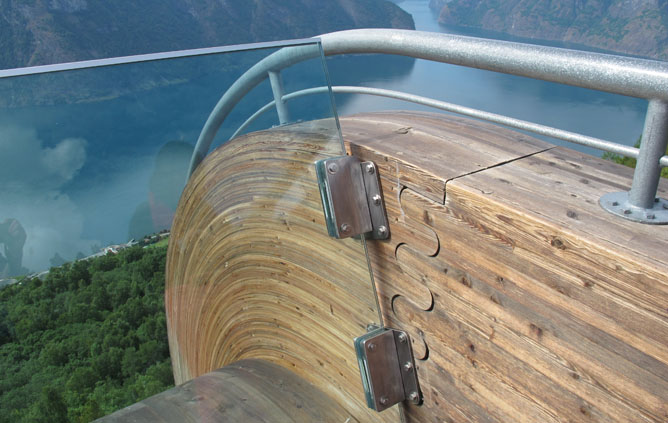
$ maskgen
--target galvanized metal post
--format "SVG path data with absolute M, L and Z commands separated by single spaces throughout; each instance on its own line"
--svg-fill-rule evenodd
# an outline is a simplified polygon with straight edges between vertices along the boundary
M 284 90 L 282 77 L 280 71 L 269 71 L 268 73 L 274 98 L 279 121 L 281 125 L 288 123 L 290 121 L 289 114 L 286 102 L 283 98 L 285 94 Z
M 659 160 L 665 154 L 668 141 L 668 103 L 653 99 L 649 104 L 645 122 L 640 150 L 631 190 L 629 194 L 629 203 L 635 207 L 652 208 L 654 204 L 661 171 Z
M 661 100 L 650 100 L 642 136 L 640 149 L 631 189 L 628 193 L 622 192 L 607 194 L 601 198 L 600 203 L 607 210 L 622 217 L 638 222 L 652 224 L 668 224 L 668 201 L 657 197 L 657 190 L 660 179 L 661 169 L 660 160 L 665 153 L 668 145 L 668 102 Z

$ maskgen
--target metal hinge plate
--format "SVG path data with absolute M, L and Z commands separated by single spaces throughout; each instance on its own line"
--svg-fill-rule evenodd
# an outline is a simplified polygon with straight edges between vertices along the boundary
M 370 408 L 380 412 L 400 402 L 407 400 L 419 405 L 422 400 L 410 340 L 406 332 L 381 327 L 355 339 L 355 346 L 367 403 Z
M 386 239 L 390 236 L 388 223 L 377 167 L 372 161 L 362 162 L 354 156 L 342 156 L 316 161 L 316 170 L 327 227 L 329 235 L 340 239 L 365 234 L 373 239 Z

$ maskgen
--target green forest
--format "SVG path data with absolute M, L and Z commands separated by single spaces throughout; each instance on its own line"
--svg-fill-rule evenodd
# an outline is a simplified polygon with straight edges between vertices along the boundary
M 618 155 L 613 153 L 605 152 L 602 157 L 607 160 L 610 160 L 623 165 L 633 168 L 635 168 L 637 163 L 637 159 L 629 157 Z M 661 168 L 661 176 L 668 179 L 668 167 Z M 640 147 L 641 137 L 639 137 L 634 146 L 638 149 Z M 668 146 L 666 150 L 666 155 L 668 155 Z
M 167 340 L 164 304 L 164 280 L 166 245 L 162 243 L 146 247 L 139 245 L 122 250 L 118 254 L 78 261 L 53 268 L 42 278 L 27 279 L 0 290 L 0 422 L 88 422 L 174 386 Z

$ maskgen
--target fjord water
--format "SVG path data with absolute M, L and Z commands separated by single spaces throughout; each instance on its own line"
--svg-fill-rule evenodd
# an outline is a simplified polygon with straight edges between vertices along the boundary
M 0 226 L 17 220 L 26 232 L 22 266 L 25 272 L 41 271 L 62 260 L 72 260 L 78 255 L 86 256 L 100 247 L 120 243 L 167 227 L 181 189 L 194 143 L 211 110 L 232 81 L 275 48 L 232 56 L 216 55 L 8 79 L 0 79 Z M 419 60 L 384 56 L 345 56 L 326 60 L 333 85 L 365 85 L 404 91 L 631 145 L 642 131 L 646 101 L 506 75 Z M 237 106 L 217 138 L 217 144 L 228 138 L 237 126 L 272 98 L 270 85 L 265 81 Z M 340 115 L 386 109 L 425 109 L 412 104 L 368 96 L 338 95 L 336 101 Z M 327 84 L 320 61 L 284 70 L 285 92 Z M 292 120 L 308 120 L 333 116 L 329 96 L 290 102 Z M 440 27 L 426 0 L 406 0 L 399 5 L 413 15 L 418 30 L 456 32 L 452 29 Z M 250 130 L 267 128 L 279 123 L 272 109 Z M 17 274 L 3 274 L 3 259 L 0 255 L 0 279 Z M 574 147 L 599 156 L 600 152 Z M 484 33 L 469 33 L 465 35 L 488 36 Z
M 111 244 L 121 244 L 170 227 L 175 209 L 185 182 L 194 144 L 207 118 L 226 89 L 250 67 L 281 47 L 254 49 L 165 60 L 24 76 L 0 79 L 0 279 L 43 270 L 66 261 L 88 256 Z M 328 85 L 320 45 L 310 41 L 295 48 L 312 50 L 313 57 L 282 72 L 284 86 L 288 93 L 310 87 Z M 234 130 L 251 114 L 272 100 L 271 86 L 266 80 L 244 97 L 218 132 L 214 146 L 229 138 Z M 333 115 L 333 102 L 328 92 L 291 103 L 291 117 L 295 120 L 319 119 L 330 122 L 332 137 L 341 143 Z M 278 124 L 276 113 L 266 113 L 248 131 L 266 129 Z
M 365 85 L 406 92 L 518 118 L 628 145 L 633 145 L 642 131 L 647 102 L 643 100 L 509 75 L 420 60 L 416 60 L 410 71 L 400 76 L 375 78 L 368 67 L 362 70 L 368 74 L 366 78 L 360 76 Z M 510 41 L 527 42 L 527 40 L 484 31 L 444 27 L 438 24 L 437 15 L 428 8 L 429 0 L 405 0 L 398 5 L 413 16 L 417 30 L 455 34 L 486 38 L 500 38 Z M 407 103 L 378 97 L 336 95 L 339 115 L 346 115 L 364 111 L 388 109 L 402 109 L 435 110 Z M 543 137 L 547 141 L 599 156 L 599 151 Z M 569 48 L 574 46 L 549 41 L 550 46 Z M 337 79 L 337 75 L 332 71 L 332 85 L 342 85 Z M 347 69 L 356 69 L 351 65 Z

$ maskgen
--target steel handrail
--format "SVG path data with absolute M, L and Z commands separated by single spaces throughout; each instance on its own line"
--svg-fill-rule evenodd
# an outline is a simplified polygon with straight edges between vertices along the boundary
M 384 97 L 408 102 L 483 120 L 573 143 L 638 159 L 640 149 L 608 141 L 527 121 L 446 102 L 412 94 L 397 91 L 371 87 L 349 86 L 332 86 L 331 91 L 336 94 L 359 94 Z M 271 101 L 259 109 L 244 122 L 233 134 L 230 139 L 237 137 L 246 129 L 260 116 L 275 107 L 277 101 Z M 305 89 L 287 94 L 281 97 L 285 102 L 306 96 L 325 93 L 329 91 L 329 87 L 325 86 Z M 660 159 L 660 164 L 668 168 L 668 154 Z
M 626 150 L 625 154 L 639 158 L 630 192 L 602 205 L 614 213 L 635 220 L 657 223 L 663 220 L 663 208 L 668 202 L 655 198 L 662 165 L 667 166 L 668 156 L 664 156 L 668 139 L 668 62 L 657 61 L 502 41 L 416 31 L 383 29 L 365 29 L 336 32 L 319 36 L 325 56 L 344 54 L 378 53 L 399 55 L 511 74 L 646 99 L 649 103 L 640 150 L 628 150 L 623 145 L 570 133 L 569 137 L 584 145 L 592 141 L 604 150 L 616 152 Z M 211 113 L 198 139 L 190 166 L 190 174 L 207 153 L 216 133 L 229 113 L 245 94 L 273 73 L 298 62 L 317 57 L 320 53 L 311 47 L 286 47 L 257 63 L 233 84 L 222 97 Z M 275 103 L 280 116 L 288 116 L 285 107 L 285 94 L 275 89 Z M 568 132 L 527 122 L 522 122 L 536 129 L 563 135 Z M 661 215 L 657 220 L 655 211 Z M 668 224 L 668 210 L 665 219 Z

